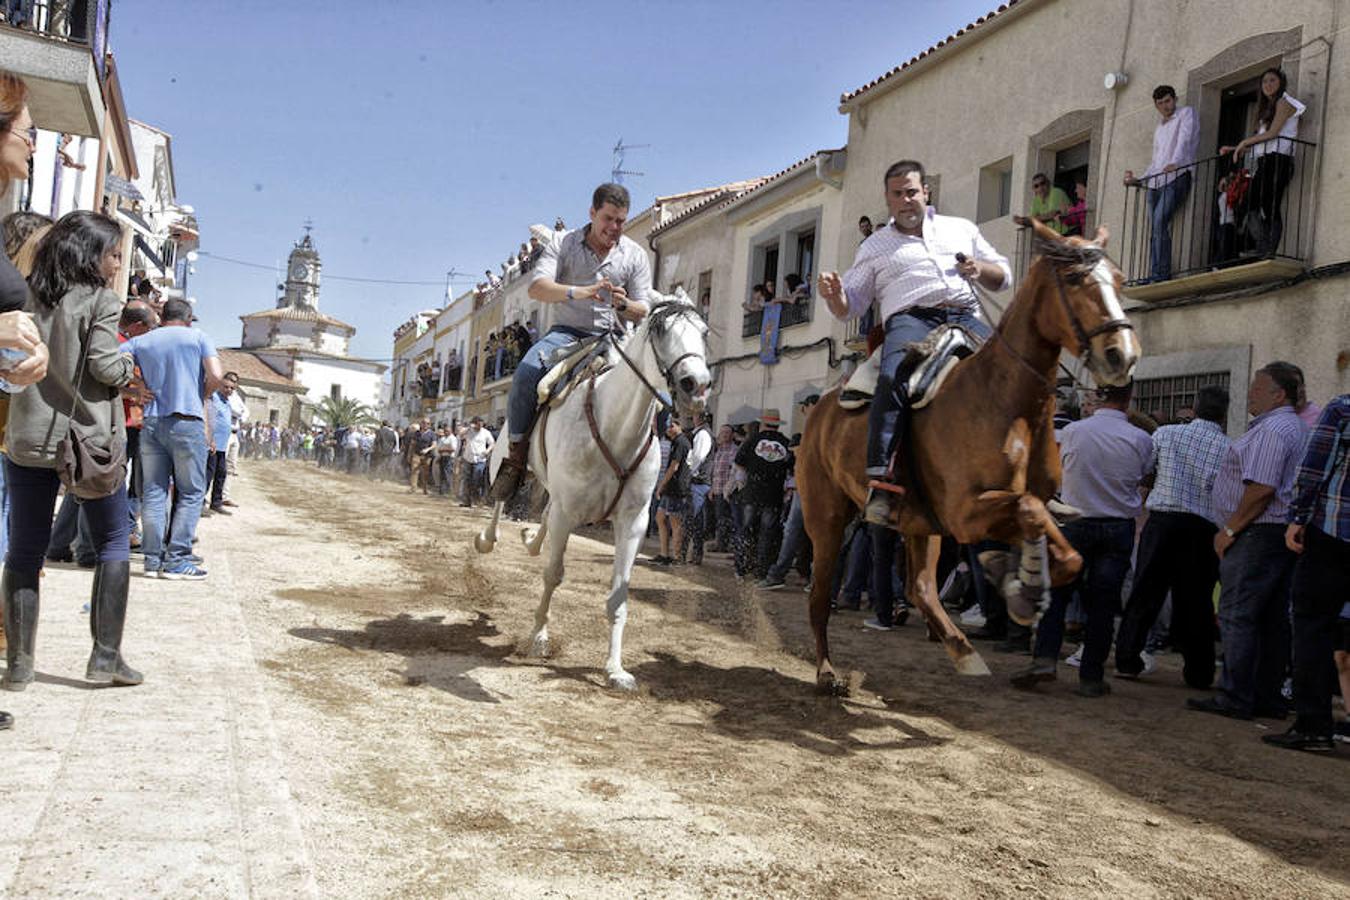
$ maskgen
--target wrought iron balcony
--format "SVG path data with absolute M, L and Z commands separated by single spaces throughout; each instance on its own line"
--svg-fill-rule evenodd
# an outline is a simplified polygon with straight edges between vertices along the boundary
M 1212 156 L 1190 165 L 1137 182 L 1127 189 L 1123 226 L 1119 236 L 1118 257 L 1131 297 L 1147 301 L 1220 290 L 1291 277 L 1305 268 L 1310 252 L 1316 145 L 1296 139 L 1276 138 L 1262 145 L 1269 152 L 1234 163 L 1231 154 Z
M 29 103 L 36 126 L 43 129 L 91 137 L 100 136 L 106 109 L 101 88 L 107 73 L 107 40 L 111 2 L 107 0 L 92 0 L 86 3 L 54 3 L 49 0 L 33 0 L 25 4 L 11 4 L 6 7 L 14 18 L 0 23 L 0 55 L 4 68 L 24 78 L 29 88 Z

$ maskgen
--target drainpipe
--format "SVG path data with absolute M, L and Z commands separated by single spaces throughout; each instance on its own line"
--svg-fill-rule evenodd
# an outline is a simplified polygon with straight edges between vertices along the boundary
M 653 270 L 655 277 L 653 286 L 653 290 L 659 290 L 659 284 L 661 256 L 661 252 L 656 243 L 656 239 L 654 235 L 649 235 L 647 242 L 654 255 Z
M 843 185 L 843 180 L 832 178 L 826 174 L 826 163 L 833 160 L 834 153 L 817 153 L 815 161 L 815 176 L 818 181 L 831 187 L 837 189 L 842 189 Z

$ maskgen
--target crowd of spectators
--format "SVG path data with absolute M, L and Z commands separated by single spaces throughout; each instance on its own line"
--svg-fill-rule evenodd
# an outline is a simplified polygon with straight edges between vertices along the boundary
M 545 244 L 555 239 L 555 235 L 565 232 L 565 224 L 560 216 L 551 229 L 543 225 L 530 226 L 529 240 L 521 243 L 518 250 L 508 255 L 499 267 L 499 273 L 487 268 L 484 272 L 484 279 L 475 285 L 475 307 L 482 305 L 521 276 L 531 271 L 544 249 Z

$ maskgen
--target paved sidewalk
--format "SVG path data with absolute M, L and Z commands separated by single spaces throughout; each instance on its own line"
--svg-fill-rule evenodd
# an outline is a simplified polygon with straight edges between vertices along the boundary
M 23 693 L 0 692 L 0 707 L 16 716 L 15 728 L 0 735 L 0 896 L 194 897 L 315 896 L 316 889 L 297 814 L 280 760 L 272 721 L 225 553 L 203 550 L 211 578 L 198 584 L 142 578 L 139 557 L 133 557 L 130 607 L 123 649 L 129 664 L 146 674 L 139 687 L 96 688 L 82 680 L 91 644 L 88 615 L 80 611 L 89 596 L 91 572 L 67 567 L 49 568 L 43 582 L 36 655 L 37 680 Z

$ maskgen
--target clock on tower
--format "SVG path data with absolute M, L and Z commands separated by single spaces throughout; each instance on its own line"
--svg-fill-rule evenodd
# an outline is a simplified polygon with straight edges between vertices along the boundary
M 284 295 L 278 302 L 278 308 L 290 307 L 318 310 L 321 262 L 309 232 L 311 226 L 306 225 L 306 234 L 294 246 L 289 256 L 287 270 Z

